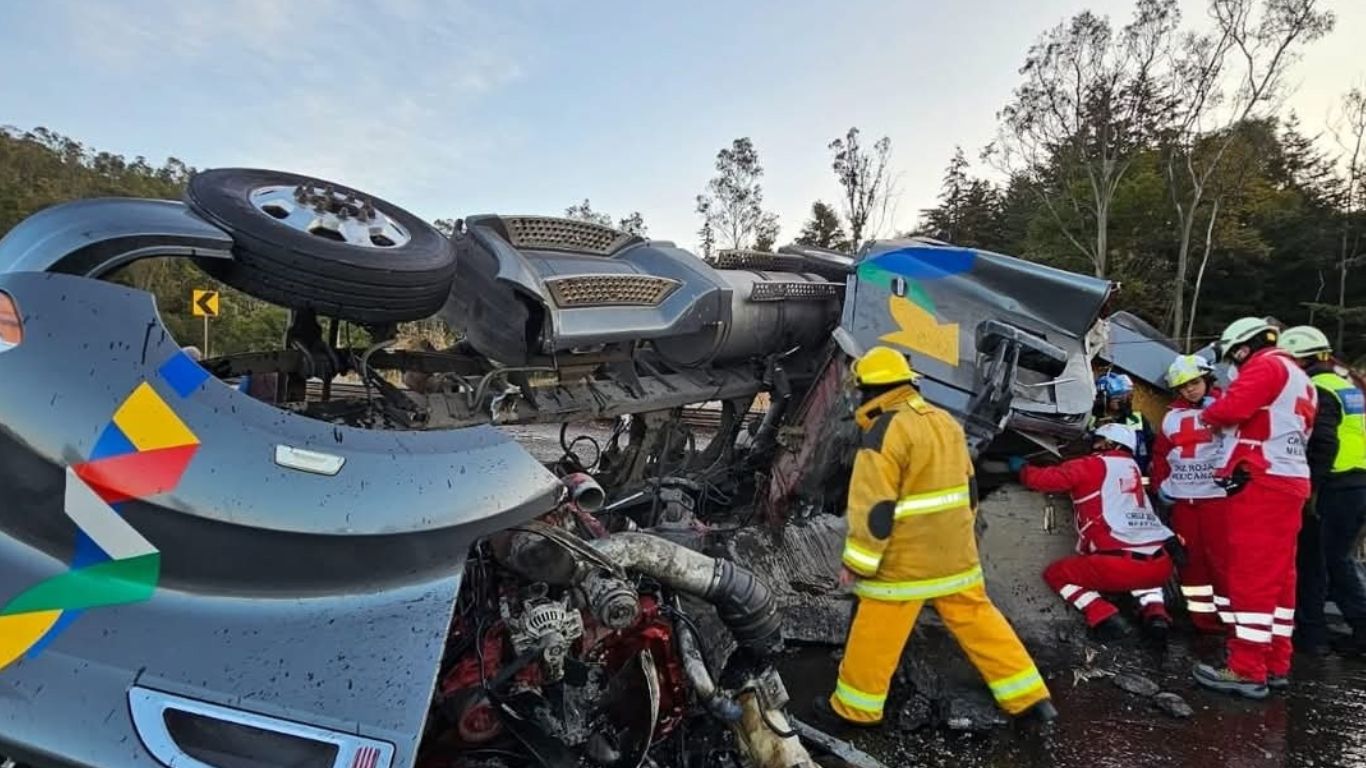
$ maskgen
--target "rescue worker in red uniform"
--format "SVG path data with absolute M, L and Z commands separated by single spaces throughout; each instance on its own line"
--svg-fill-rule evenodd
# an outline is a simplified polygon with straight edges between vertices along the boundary
M 1078 536 L 1077 555 L 1058 560 L 1043 570 L 1044 581 L 1065 600 L 1083 612 L 1089 626 L 1099 639 L 1116 639 L 1131 633 L 1128 625 L 1102 593 L 1131 593 L 1138 601 L 1145 628 L 1157 639 L 1164 639 L 1171 623 L 1163 599 L 1163 587 L 1172 573 L 1173 563 L 1166 549 L 1173 534 L 1151 509 L 1134 454 L 1138 439 L 1134 430 L 1117 422 L 1100 426 L 1094 433 L 1093 453 L 1052 467 L 1022 466 L 1018 456 L 1011 459 L 1012 468 L 1019 467 L 1021 483 L 1035 491 L 1071 494 Z
M 1291 355 L 1277 348 L 1278 330 L 1264 319 L 1248 317 L 1228 325 L 1218 342 L 1221 355 L 1236 367 L 1231 384 L 1222 397 L 1204 409 L 1200 417 L 1208 426 L 1231 431 L 1224 439 L 1224 456 L 1216 475 L 1228 490 L 1227 565 L 1228 591 L 1235 624 L 1227 641 L 1228 657 L 1224 668 L 1199 663 L 1192 674 L 1205 687 L 1254 699 L 1266 698 L 1269 689 L 1289 686 L 1296 590 L 1295 575 L 1296 542 L 1304 503 L 1310 495 L 1310 475 L 1306 451 L 1317 408 L 1317 396 L 1313 384 Z
M 1214 401 L 1213 366 L 1198 354 L 1177 357 L 1168 369 L 1166 382 L 1176 395 L 1156 435 L 1151 480 L 1160 500 L 1172 508 L 1171 523 L 1185 547 L 1187 561 L 1179 568 L 1180 586 L 1192 623 L 1198 631 L 1222 635 L 1227 628 L 1220 614 L 1232 624 L 1224 572 L 1227 511 L 1227 491 L 1215 481 L 1214 474 L 1221 462 L 1223 433 L 1212 429 L 1201 420 L 1202 410 Z
M 933 607 L 1006 713 L 1048 722 L 1058 716 L 1043 678 L 1013 629 L 987 595 L 974 532 L 976 505 L 974 470 L 961 426 L 948 414 L 925 401 L 915 386 L 917 377 L 903 354 L 887 347 L 873 347 L 854 364 L 854 377 L 864 401 L 854 416 L 863 433 L 850 480 L 847 514 L 849 528 L 842 557 L 841 583 L 852 583 L 859 600 L 832 696 L 815 702 L 818 719 L 834 725 L 876 726 L 882 722 L 886 700 L 905 645 L 925 604 Z

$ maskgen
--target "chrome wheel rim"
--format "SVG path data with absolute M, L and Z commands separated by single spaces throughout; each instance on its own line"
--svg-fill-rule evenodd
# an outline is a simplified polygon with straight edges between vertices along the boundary
M 272 185 L 255 188 L 249 195 L 251 204 L 258 212 L 282 225 L 314 237 L 368 249 L 387 250 L 400 247 L 410 242 L 411 236 L 407 229 L 376 208 L 373 201 L 348 191 L 341 191 L 330 185 L 301 184 L 297 185 Z

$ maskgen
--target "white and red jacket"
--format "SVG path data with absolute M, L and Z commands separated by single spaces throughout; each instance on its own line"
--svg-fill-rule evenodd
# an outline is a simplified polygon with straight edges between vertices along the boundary
M 1307 498 L 1310 492 L 1310 474 L 1306 453 L 1307 445 L 1317 409 L 1317 392 L 1309 378 L 1289 354 L 1276 348 L 1264 348 L 1251 355 L 1238 369 L 1236 377 L 1223 396 L 1204 410 L 1201 417 L 1210 426 L 1230 430 L 1224 441 L 1222 460 L 1215 476 L 1228 477 L 1240 465 L 1245 466 L 1253 478 L 1269 487 Z
M 1209 426 L 1202 418 L 1203 409 L 1214 401 L 1215 397 L 1207 397 L 1203 403 L 1193 404 L 1183 398 L 1176 399 L 1163 419 L 1155 439 L 1151 476 L 1151 483 L 1170 499 L 1185 500 L 1223 498 L 1227 496 L 1226 490 L 1215 482 L 1215 471 L 1222 467 L 1224 450 L 1223 442 L 1229 433 Z
M 1067 461 L 1055 467 L 1024 466 L 1020 479 L 1023 484 L 1036 491 L 1071 494 L 1079 537 L 1077 551 L 1082 554 L 1127 550 L 1148 554 L 1155 553 L 1172 534 L 1150 507 L 1138 465 L 1128 453 L 1116 449 Z

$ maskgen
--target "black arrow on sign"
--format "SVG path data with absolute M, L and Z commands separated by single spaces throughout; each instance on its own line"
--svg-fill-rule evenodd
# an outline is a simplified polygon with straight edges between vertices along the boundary
M 211 310 L 213 309 L 210 303 L 216 296 L 216 292 L 203 292 L 200 296 L 196 303 L 198 307 L 205 316 L 216 314 Z

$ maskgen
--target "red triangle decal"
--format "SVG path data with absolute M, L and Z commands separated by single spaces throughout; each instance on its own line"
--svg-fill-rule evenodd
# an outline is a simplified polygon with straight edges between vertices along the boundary
M 94 490 L 106 503 L 113 504 L 132 499 L 142 499 L 172 490 L 179 482 L 190 461 L 198 449 L 198 445 L 187 445 L 118 456 L 77 465 L 73 467 L 74 472 Z

